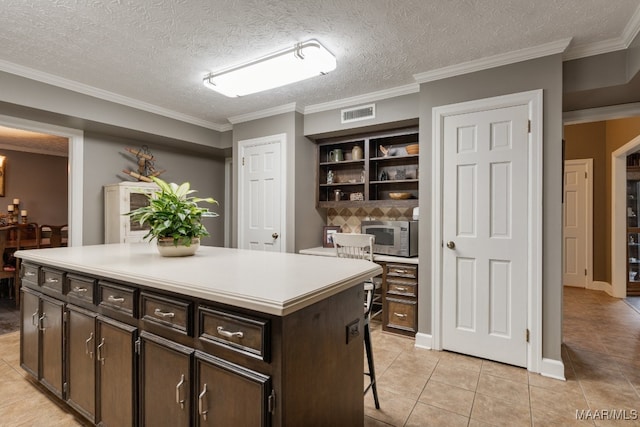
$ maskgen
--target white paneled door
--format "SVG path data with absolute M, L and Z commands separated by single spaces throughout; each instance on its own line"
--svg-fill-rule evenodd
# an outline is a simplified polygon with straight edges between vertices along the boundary
M 528 250 L 528 169 L 529 114 L 526 104 L 444 117 L 443 199 L 442 344 L 445 349 L 520 366 L 527 366 Z
M 563 232 L 564 248 L 563 277 L 563 286 L 587 287 L 588 269 L 587 265 L 588 247 L 588 238 L 587 225 L 590 221 L 587 205 L 588 198 L 587 189 L 589 163 L 585 160 L 565 161 L 564 178 L 564 199 Z
M 281 184 L 281 140 L 277 138 L 263 138 L 263 139 L 241 142 L 241 158 L 240 167 L 242 176 L 239 185 L 241 185 L 239 206 L 240 214 L 239 247 L 247 249 L 280 252 L 282 239 Z

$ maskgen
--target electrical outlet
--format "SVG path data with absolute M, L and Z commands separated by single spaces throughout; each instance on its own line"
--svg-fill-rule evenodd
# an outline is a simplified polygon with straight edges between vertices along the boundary
M 360 322 L 358 318 L 350 323 L 346 326 L 346 342 L 347 344 L 354 338 L 360 335 Z

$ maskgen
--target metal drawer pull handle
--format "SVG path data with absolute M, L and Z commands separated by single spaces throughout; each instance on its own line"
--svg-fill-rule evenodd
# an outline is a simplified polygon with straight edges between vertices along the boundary
M 239 338 L 243 338 L 244 335 L 242 331 L 232 332 L 224 330 L 224 326 L 218 326 L 217 329 L 218 334 L 230 338 L 236 337 Z
M 32 325 L 34 326 L 38 326 L 36 322 L 36 318 L 39 314 L 39 312 L 37 311 L 32 314 Z
M 397 273 L 402 274 L 406 274 L 407 272 L 407 270 L 405 269 L 395 269 L 394 272 Z
M 41 317 L 39 319 L 39 330 L 43 332 L 43 334 L 46 330 L 46 328 L 42 325 L 44 324 L 44 320 L 46 317 L 46 313 L 43 313 Z
M 404 314 L 394 312 L 394 315 L 400 318 L 406 318 L 407 316 L 408 315 Z
M 164 318 L 167 317 L 171 318 L 175 317 L 175 313 L 171 312 L 164 312 L 162 311 L 158 308 L 156 308 L 154 312 L 154 315 Z
M 44 281 L 46 281 L 46 283 L 58 283 L 59 281 L 59 279 L 55 278 L 48 278 Z
M 176 403 L 180 404 L 181 409 L 184 409 L 184 404 L 185 400 L 184 399 L 180 399 L 180 395 L 181 395 L 180 391 L 185 381 L 185 377 L 183 373 L 179 382 L 176 386 Z
M 24 275 L 24 276 L 31 277 L 35 276 L 36 275 L 35 273 L 30 271 L 26 271 Z
M 406 288 L 402 287 L 396 287 L 396 290 L 400 292 L 403 292 L 407 290 Z
M 125 298 L 121 297 L 116 297 L 112 295 L 111 294 L 108 298 L 109 303 L 110 302 L 119 303 L 123 303 L 125 300 Z
M 102 350 L 105 344 L 105 342 L 104 338 L 102 338 L 100 343 L 97 348 L 97 360 L 101 362 L 102 365 L 106 364 L 105 363 L 105 359 L 103 356 Z
M 85 342 L 85 354 L 89 356 L 90 359 L 94 358 L 93 357 L 93 353 L 94 352 L 90 351 L 89 344 L 93 339 L 93 332 L 91 332 L 89 337 Z
M 204 409 L 204 405 L 203 403 L 205 396 L 207 392 L 207 385 L 205 382 L 202 392 L 199 394 L 198 399 L 198 409 L 199 415 L 201 415 L 206 422 L 207 419 L 208 409 Z
M 86 292 L 89 290 L 85 287 L 81 287 L 75 286 L 77 287 L 74 287 L 73 291 L 79 293 Z

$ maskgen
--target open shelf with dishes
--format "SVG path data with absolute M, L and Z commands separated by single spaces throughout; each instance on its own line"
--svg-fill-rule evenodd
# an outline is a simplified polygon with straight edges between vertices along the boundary
M 413 207 L 418 206 L 419 160 L 418 129 L 413 127 L 364 135 L 318 140 L 317 201 L 317 207 L 346 207 L 379 205 Z

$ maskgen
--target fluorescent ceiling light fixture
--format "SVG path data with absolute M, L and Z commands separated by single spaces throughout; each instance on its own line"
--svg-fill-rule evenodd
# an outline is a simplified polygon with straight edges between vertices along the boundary
M 336 68 L 336 58 L 316 40 L 312 39 L 295 45 L 291 48 L 286 49 L 240 65 L 211 73 L 204 78 L 204 85 L 211 89 L 229 97 L 236 97 L 258 92 L 289 84 L 319 75 L 326 74 Z

